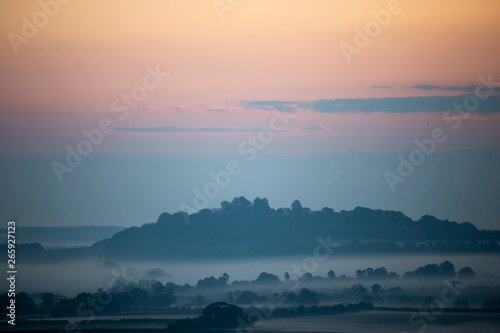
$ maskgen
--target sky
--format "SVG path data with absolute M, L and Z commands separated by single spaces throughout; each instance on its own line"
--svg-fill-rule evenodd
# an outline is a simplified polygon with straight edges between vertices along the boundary
M 344 1 L 322 0 L 148 0 L 75 0 L 3 1 L 0 6 L 0 220 L 14 218 L 23 226 L 108 225 L 132 226 L 155 221 L 161 213 L 219 207 L 221 201 L 242 195 L 248 198 L 267 197 L 272 207 L 288 207 L 295 198 L 314 210 L 327 206 L 339 211 L 359 206 L 401 211 L 415 220 L 426 214 L 460 222 L 469 221 L 484 229 L 500 229 L 500 208 L 495 199 L 500 195 L 500 47 L 500 3 L 494 0 Z

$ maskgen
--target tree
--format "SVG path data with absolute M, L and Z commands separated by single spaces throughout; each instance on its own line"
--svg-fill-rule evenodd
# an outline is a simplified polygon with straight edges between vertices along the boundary
M 352 286 L 352 287 L 344 289 L 344 294 L 350 295 L 353 296 L 361 296 L 367 293 L 368 292 L 366 288 L 361 284 L 356 284 Z
M 236 296 L 236 303 L 239 304 L 251 304 L 256 302 L 260 302 L 262 299 L 254 292 L 249 290 L 246 290 L 242 291 L 237 291 L 233 294 Z
M 198 293 L 191 303 L 191 306 L 199 306 L 207 304 L 208 302 L 204 296 Z
M 155 294 L 162 294 L 164 292 L 165 288 L 165 287 L 161 282 L 157 281 L 156 282 L 155 281 L 151 287 L 151 291 Z
M 29 315 L 34 313 L 35 309 L 35 304 L 33 300 L 28 294 L 24 292 L 20 292 L 20 293 L 16 295 L 16 313 L 20 315 Z
M 414 272 L 415 277 L 419 278 L 434 277 L 440 276 L 441 272 L 440 268 L 438 265 L 434 264 L 431 264 L 427 265 L 423 266 L 425 267 L 420 267 L 415 271 Z
M 233 293 L 234 292 L 227 292 L 225 296 L 226 301 L 229 303 L 236 303 L 236 298 Z
M 180 331 L 182 332 L 199 331 L 205 330 L 211 328 L 235 328 L 239 325 L 238 319 L 244 315 L 243 309 L 235 305 L 231 305 L 225 302 L 216 302 L 209 305 L 203 309 L 201 316 L 193 319 L 188 318 L 179 320 L 173 323 L 168 325 L 168 331 Z
M 336 276 L 335 272 L 333 270 L 329 270 L 331 271 L 328 271 L 327 276 L 329 279 L 334 279 Z
M 378 294 L 380 292 L 381 288 L 382 287 L 378 284 L 374 284 L 373 286 L 372 284 L 371 290 L 372 288 L 372 293 L 374 294 Z
M 258 196 L 253 202 L 253 208 L 258 211 L 263 213 L 269 211 L 270 209 L 270 207 L 267 199 L 266 198 L 260 199 Z
M 303 280 L 309 280 L 313 279 L 313 275 L 310 273 L 308 272 L 304 274 L 303 275 L 300 279 Z
M 263 272 L 259 274 L 256 281 L 259 283 L 267 283 L 265 284 L 279 283 L 280 281 L 278 277 L 278 276 L 269 273 Z
M 201 318 L 207 325 L 207 327 L 234 327 L 238 325 L 237 318 L 243 316 L 244 312 L 241 308 L 235 305 L 231 305 L 225 302 L 217 302 L 209 305 L 203 309 Z
M 223 275 L 217 279 L 213 276 L 198 280 L 197 285 L 198 288 L 212 288 L 223 287 L 227 286 L 227 283 L 229 279 L 229 277 L 227 273 L 223 273 Z
M 161 305 L 169 307 L 174 303 L 177 301 L 177 297 L 174 294 L 173 290 L 170 288 L 164 288 L 163 292 L 158 296 L 158 300 Z
M 457 273 L 460 278 L 471 278 L 476 276 L 476 273 L 469 267 L 464 267 L 457 272 L 459 273 Z
M 374 277 L 379 278 L 387 278 L 389 274 L 386 269 L 385 267 L 379 267 L 381 268 L 376 268 L 373 273 Z
M 141 307 L 147 304 L 148 300 L 148 298 L 147 293 L 143 290 L 139 288 L 135 288 L 131 290 L 130 290 L 128 294 L 129 294 L 130 304 L 132 306 Z
M 242 196 L 238 197 L 236 197 L 232 200 L 231 205 L 233 207 L 243 207 L 247 208 L 252 206 L 252 203 L 244 197 Z
M 329 217 L 329 218 L 334 216 L 334 210 L 330 208 L 326 207 L 323 207 L 321 211 L 324 216 Z
M 56 317 L 77 316 L 76 311 L 76 305 L 74 301 L 74 299 L 63 298 L 57 303 L 52 311 L 51 316 Z
M 406 279 L 409 278 L 413 278 L 415 277 L 413 272 L 409 271 L 408 271 L 406 272 L 405 272 L 402 278 Z
M 58 298 L 54 293 L 48 292 L 47 293 L 43 293 L 41 298 L 42 298 L 41 306 L 45 312 L 46 312 L 50 313 L 56 304 L 58 300 Z
M 230 208 L 231 207 L 231 203 L 230 203 L 227 201 L 223 201 L 222 200 L 221 205 L 222 210 L 226 210 Z
M 291 206 L 292 214 L 295 216 L 302 216 L 303 214 L 303 209 L 301 204 L 299 200 L 295 200 L 292 204 Z
M 447 261 L 444 261 L 439 265 L 439 269 L 442 276 L 449 277 L 454 277 L 455 275 L 455 268 L 453 264 L 449 261 L 445 260 Z
M 297 297 L 295 293 L 291 292 L 287 294 L 285 298 L 285 303 L 297 303 Z
M 482 309 L 499 309 L 500 307 L 500 298 L 498 299 L 496 299 L 488 300 L 482 303 L 481 306 Z
M 303 288 L 300 292 L 298 296 L 298 301 L 302 304 L 318 304 L 319 302 L 319 298 L 316 292 L 310 290 L 306 288 Z

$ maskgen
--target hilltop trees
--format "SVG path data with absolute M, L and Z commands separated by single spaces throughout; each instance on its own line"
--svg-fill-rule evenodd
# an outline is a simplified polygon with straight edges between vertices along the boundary
M 278 276 L 264 272 L 261 272 L 257 278 L 256 282 L 261 283 L 270 284 L 275 283 L 279 283 L 280 281 L 278 277 Z
M 458 223 L 437 219 L 431 216 L 423 216 L 419 221 L 414 221 L 400 212 L 376 210 L 358 207 L 351 211 L 336 212 L 329 207 L 314 211 L 303 206 L 299 200 L 294 200 L 290 208 L 271 208 L 267 199 L 257 197 L 252 202 L 241 196 L 234 198 L 231 202 L 223 201 L 220 209 L 204 209 L 188 216 L 184 213 L 162 213 L 156 223 L 146 224 L 139 228 L 132 227 L 117 233 L 109 239 L 94 244 L 94 250 L 102 250 L 104 255 L 110 258 L 126 258 L 169 259 L 175 254 L 176 258 L 239 258 L 293 255 L 310 251 L 318 245 L 316 241 L 319 234 L 332 237 L 332 241 L 349 240 L 331 248 L 336 254 L 371 253 L 410 254 L 459 253 L 500 253 L 500 245 L 495 241 L 500 240 L 500 232 L 479 230 L 470 223 Z M 366 239 L 362 243 L 355 239 Z
M 198 280 L 197 285 L 198 288 L 212 288 L 223 287 L 227 286 L 227 283 L 229 279 L 229 277 L 227 273 L 223 273 L 223 275 L 218 278 L 217 279 L 213 276 Z

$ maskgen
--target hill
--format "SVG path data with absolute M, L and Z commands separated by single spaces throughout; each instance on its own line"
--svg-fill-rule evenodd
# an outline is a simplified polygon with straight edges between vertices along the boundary
M 416 243 L 430 241 L 444 241 L 454 245 L 458 252 L 478 251 L 495 252 L 500 250 L 496 241 L 500 239 L 500 231 L 479 230 L 471 223 L 456 223 L 426 215 L 416 222 L 400 212 L 376 210 L 358 207 L 351 211 L 336 212 L 328 207 L 316 212 L 302 206 L 299 201 L 295 201 L 290 208 L 272 209 L 266 199 L 256 198 L 253 203 L 242 197 L 237 197 L 230 202 L 224 201 L 219 209 L 205 209 L 190 215 L 181 212 L 175 214 L 163 213 L 156 222 L 126 229 L 105 240 L 96 243 L 92 247 L 107 257 L 122 258 L 174 259 L 191 258 L 237 258 L 271 256 L 285 256 L 312 252 L 318 244 L 318 238 L 338 242 L 355 239 L 377 241 L 366 244 L 357 241 L 351 242 L 341 248 L 342 253 L 362 253 L 364 248 L 369 254 L 375 249 L 382 248 L 386 252 L 395 252 L 406 247 L 398 246 L 395 242 L 410 242 L 407 251 L 423 251 Z M 444 243 L 447 250 L 448 243 Z M 485 244 L 477 242 L 490 242 Z

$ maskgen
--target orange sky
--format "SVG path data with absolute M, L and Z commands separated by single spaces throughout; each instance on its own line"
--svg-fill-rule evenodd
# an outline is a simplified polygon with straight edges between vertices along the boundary
M 234 100 L 284 99 L 305 100 L 324 98 L 363 97 L 381 93 L 368 89 L 373 85 L 450 84 L 468 84 L 481 74 L 499 71 L 500 2 L 492 0 L 401 1 L 402 13 L 393 16 L 390 24 L 347 65 L 338 45 L 342 42 L 353 43 L 355 26 L 362 27 L 372 19 L 370 12 L 387 8 L 388 1 L 274 0 L 243 1 L 241 5 L 225 13 L 224 20 L 219 20 L 211 0 L 171 1 L 74 0 L 66 5 L 61 5 L 56 15 L 26 44 L 20 45 L 18 54 L 14 53 L 6 36 L 10 32 L 21 33 L 23 15 L 30 19 L 40 9 L 38 1 L 2 1 L 0 25 L 1 45 L 0 85 L 3 104 L 21 106 L 27 111 L 34 111 L 41 106 L 67 112 L 76 111 L 82 103 L 86 105 L 105 103 L 137 82 L 146 66 L 158 65 L 172 74 L 167 83 L 160 88 L 150 102 L 173 105 Z

